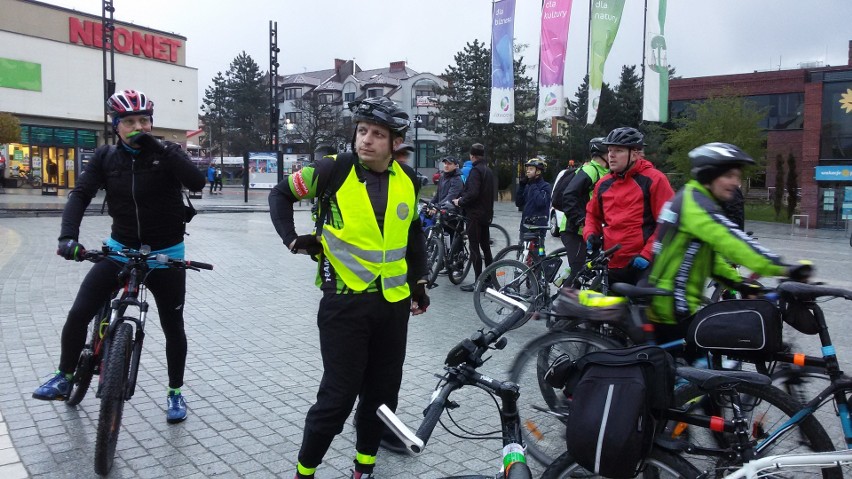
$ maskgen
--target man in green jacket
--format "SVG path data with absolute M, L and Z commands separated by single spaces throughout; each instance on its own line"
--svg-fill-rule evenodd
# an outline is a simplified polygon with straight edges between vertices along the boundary
M 712 277 L 733 288 L 748 291 L 749 286 L 729 262 L 739 264 L 763 276 L 786 276 L 799 281 L 807 280 L 812 273 L 812 266 L 806 263 L 793 266 L 782 263 L 781 258 L 755 242 L 725 216 L 720 203 L 729 200 L 739 186 L 743 167 L 755 163 L 751 157 L 736 146 L 724 143 L 708 143 L 689 152 L 693 178 L 660 211 L 653 249 L 654 256 L 649 281 L 651 285 L 674 292 L 672 296 L 655 297 L 648 312 L 649 319 L 656 323 L 657 340 L 664 342 L 684 337 L 689 320 L 700 307 L 708 279 Z

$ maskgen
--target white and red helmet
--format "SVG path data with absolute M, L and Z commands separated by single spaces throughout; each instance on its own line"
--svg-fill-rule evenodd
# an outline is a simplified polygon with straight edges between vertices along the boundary
M 111 115 L 115 118 L 119 118 L 132 115 L 144 115 L 153 116 L 153 112 L 154 102 L 149 99 L 147 95 L 140 91 L 132 90 L 124 90 L 114 93 L 107 101 L 107 106 Z

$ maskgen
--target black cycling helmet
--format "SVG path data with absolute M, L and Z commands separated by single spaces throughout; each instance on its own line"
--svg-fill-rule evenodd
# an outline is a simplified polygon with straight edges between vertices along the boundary
M 606 157 L 608 149 L 604 144 L 605 138 L 601 137 L 597 137 L 591 139 L 589 143 L 589 151 L 591 156 L 599 156 Z
M 620 146 L 634 149 L 640 149 L 644 147 L 644 135 L 635 128 L 627 127 L 620 127 L 613 130 L 606 136 L 602 142 L 602 145 L 609 146 Z
M 736 146 L 728 143 L 715 142 L 700 146 L 690 151 L 688 155 L 692 166 L 691 173 L 694 178 L 703 184 L 709 183 L 729 170 L 733 168 L 740 168 L 750 165 L 754 165 L 755 161 L 746 153 Z
M 532 158 L 525 163 L 525 167 L 533 166 L 543 172 L 544 171 L 546 170 L 547 165 L 545 161 L 541 159 L 537 158 Z
M 353 114 L 353 121 L 356 123 L 363 121 L 375 123 L 387 127 L 391 132 L 393 136 L 398 136 L 403 137 L 410 126 L 409 116 L 392 101 L 385 97 L 373 97 L 359 101 L 350 103 L 349 107 Z

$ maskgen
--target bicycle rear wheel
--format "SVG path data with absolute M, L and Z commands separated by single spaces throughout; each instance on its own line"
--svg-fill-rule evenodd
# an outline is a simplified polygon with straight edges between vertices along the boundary
M 507 246 L 500 250 L 494 255 L 493 260 L 497 261 L 505 259 L 519 260 L 521 254 L 524 250 L 524 246 L 517 244 Z
M 677 455 L 659 448 L 654 448 L 645 462 L 645 470 L 636 477 L 667 479 L 689 479 L 699 477 L 702 472 Z M 541 477 L 543 479 L 550 479 L 587 478 L 602 477 L 587 470 L 577 464 L 568 452 L 565 452 L 549 465 Z
M 556 460 L 566 449 L 566 423 L 568 408 L 568 399 L 561 390 L 552 387 L 544 381 L 544 375 L 554 359 L 563 354 L 568 355 L 572 360 L 577 359 L 590 352 L 621 347 L 618 343 L 590 332 L 577 330 L 578 331 L 550 331 L 526 344 L 515 358 L 511 367 L 509 380 L 519 384 L 522 394 L 518 402 L 519 414 L 522 421 L 522 431 L 529 456 L 542 464 L 549 464 Z
M 736 387 L 743 403 L 742 411 L 749 423 L 750 439 L 760 445 L 802 408 L 798 402 L 774 386 L 743 383 Z M 795 426 L 777 436 L 759 452 L 758 457 L 783 454 L 834 451 L 833 443 L 823 427 L 812 414 Z M 731 419 L 733 406 L 726 396 L 719 394 L 710 395 L 702 394 L 698 387 L 690 383 L 677 388 L 675 392 L 675 402 L 688 412 L 693 411 L 702 414 Z M 732 434 L 714 432 L 702 427 L 669 424 L 661 440 L 684 440 L 699 447 L 728 449 L 736 443 Z M 709 472 L 708 477 L 722 477 L 733 472 L 742 466 L 742 461 L 726 459 L 697 453 L 691 454 L 684 452 L 681 456 L 700 470 Z M 838 468 L 826 468 L 816 472 L 816 477 L 841 478 L 844 473 Z M 805 471 L 781 471 L 771 477 L 800 477 Z
M 505 228 L 497 224 L 491 223 L 489 226 L 489 244 L 491 252 L 499 251 L 511 244 L 511 240 L 509 234 Z
M 110 313 L 109 301 L 101 307 L 88 326 L 87 340 L 78 360 L 74 375 L 72 382 L 72 389 L 66 402 L 67 406 L 76 406 L 83 400 L 86 395 L 88 390 L 99 359 L 96 353 L 100 348 L 100 325 L 104 318 L 108 318 Z
M 427 273 L 426 279 L 427 283 L 427 287 L 432 287 L 437 279 L 440 271 L 443 267 L 445 254 L 445 247 L 444 242 L 440 235 L 432 232 L 426 245 Z
M 119 325 L 114 334 L 108 341 L 107 362 L 102 373 L 101 403 L 95 448 L 95 472 L 102 475 L 108 474 L 113 465 L 116 446 L 119 433 L 125 400 L 127 382 L 132 351 L 132 325 L 124 323 Z
M 449 253 L 446 258 L 448 273 L 448 277 L 451 283 L 457 285 L 461 284 L 468 274 L 471 268 L 471 264 L 468 244 L 465 235 L 457 234 L 454 240 Z
M 485 290 L 490 287 L 526 305 L 528 309 L 524 318 L 517 322 L 513 329 L 522 326 L 538 309 L 540 290 L 535 271 L 530 269 L 522 263 L 507 258 L 493 263 L 487 267 L 476 281 L 474 287 L 474 307 L 480 319 L 488 326 L 493 328 L 502 322 L 515 310 L 491 299 L 485 294 Z

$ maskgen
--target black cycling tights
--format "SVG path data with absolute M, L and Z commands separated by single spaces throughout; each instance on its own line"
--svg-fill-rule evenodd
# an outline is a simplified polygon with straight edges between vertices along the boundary
M 187 352 L 187 342 L 184 327 L 183 310 L 185 295 L 185 269 L 153 269 L 147 277 L 146 284 L 155 300 L 165 338 L 169 380 L 169 387 L 178 388 L 182 386 Z M 73 373 L 86 339 L 87 325 L 117 285 L 117 276 L 123 266 L 111 260 L 104 260 L 95 264 L 83 280 L 73 305 L 69 312 L 62 333 L 59 370 L 66 373 Z

